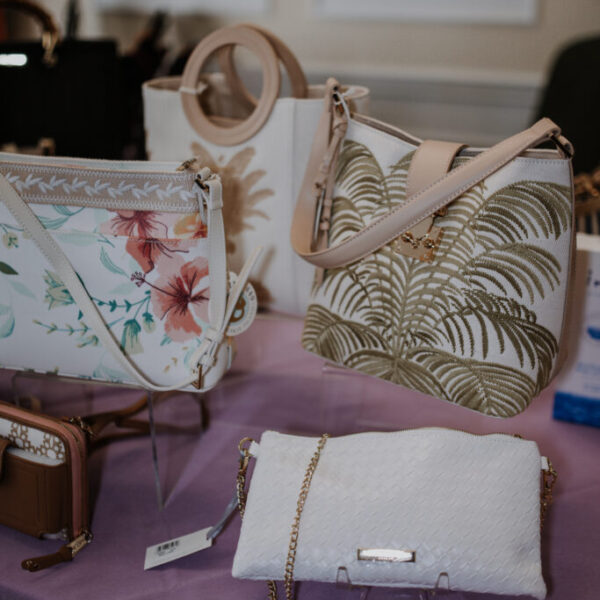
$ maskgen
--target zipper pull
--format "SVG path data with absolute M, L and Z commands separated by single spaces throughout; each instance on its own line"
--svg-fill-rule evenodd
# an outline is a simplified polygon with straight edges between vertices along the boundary
M 22 568 L 31 572 L 39 571 L 63 562 L 70 562 L 86 545 L 90 543 L 93 537 L 90 531 L 85 531 L 70 542 L 62 546 L 57 552 L 42 556 L 24 560 L 21 564 Z

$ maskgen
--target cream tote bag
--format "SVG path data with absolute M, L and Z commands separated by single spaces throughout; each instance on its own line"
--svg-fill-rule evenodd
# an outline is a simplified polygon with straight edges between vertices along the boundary
M 322 270 L 305 321 L 303 345 L 308 350 L 334 363 L 492 415 L 506 417 L 521 412 L 550 381 L 559 368 L 573 250 L 573 196 L 571 163 L 572 147 L 548 118 L 486 150 L 466 147 L 462 144 L 429 140 L 421 141 L 393 127 L 352 112 L 332 80 L 295 215 L 291 241 L 297 253 Z M 553 142 L 553 149 L 537 149 L 542 142 Z
M 209 35 L 198 45 L 189 59 L 182 78 L 172 77 L 152 80 L 143 85 L 143 94 L 148 157 L 154 160 L 183 160 L 192 155 L 198 156 L 200 162 L 223 176 L 225 201 L 224 208 L 229 264 L 234 271 L 242 265 L 250 250 L 258 244 L 265 245 L 265 254 L 253 280 L 261 305 L 289 314 L 304 314 L 313 282 L 314 269 L 295 256 L 288 242 L 294 204 L 302 180 L 320 115 L 325 86 L 307 84 L 302 69 L 289 49 L 273 35 L 254 26 L 237 26 L 219 30 Z M 257 55 L 262 64 L 263 88 L 258 100 L 252 97 L 240 81 L 232 61 L 232 51 L 235 45 L 243 46 Z M 368 106 L 368 90 L 359 86 L 346 90 L 349 102 L 358 110 L 365 112 Z M 281 60 L 291 81 L 292 97 L 279 98 Z M 201 71 L 208 58 L 216 51 L 223 73 L 207 75 Z M 254 109 L 249 117 L 240 117 L 249 107 Z
M 30 156 L 0 153 L 0 366 L 97 381 L 129 384 L 157 391 L 176 389 L 207 389 L 215 385 L 230 366 L 233 354 L 232 337 L 250 325 L 256 310 L 256 297 L 245 282 L 259 251 L 253 252 L 238 278 L 227 272 L 221 179 L 208 169 L 190 165 L 184 170 L 176 163 L 128 162 Z

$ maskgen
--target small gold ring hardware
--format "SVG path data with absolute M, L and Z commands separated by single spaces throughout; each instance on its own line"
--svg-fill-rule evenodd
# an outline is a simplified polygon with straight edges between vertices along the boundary
M 332 98 L 333 104 L 335 108 L 340 115 L 346 114 L 348 110 L 348 107 L 342 94 L 337 86 L 333 89 Z
M 550 139 L 564 154 L 567 158 L 573 158 L 574 154 L 572 150 L 563 143 L 560 138 L 560 133 L 553 133 L 550 137 Z
M 249 453 L 249 448 L 251 444 L 255 442 L 255 440 L 249 437 L 244 437 L 239 443 L 238 445 L 238 449 L 242 457 L 246 457 Z

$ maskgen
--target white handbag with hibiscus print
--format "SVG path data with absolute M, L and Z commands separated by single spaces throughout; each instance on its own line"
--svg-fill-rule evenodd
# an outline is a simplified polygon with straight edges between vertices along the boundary
M 149 159 L 181 161 L 192 155 L 198 156 L 201 163 L 222 175 L 225 194 L 224 216 L 226 227 L 228 259 L 233 270 L 239 270 L 250 250 L 259 244 L 265 245 L 265 255 L 253 281 L 261 305 L 285 313 L 303 315 L 307 307 L 314 276 L 314 268 L 297 257 L 289 245 L 289 234 L 295 201 L 300 187 L 321 112 L 325 85 L 308 85 L 299 63 L 286 45 L 272 34 L 253 25 L 245 25 L 219 29 L 203 39 L 189 58 L 182 77 L 159 78 L 145 83 L 143 89 L 146 146 Z M 232 51 L 237 44 L 258 55 L 262 66 L 263 88 L 259 99 L 254 98 L 241 83 L 232 61 Z M 369 91 L 365 88 L 355 86 L 347 93 L 348 101 L 363 114 L 367 112 Z M 287 71 L 291 85 L 291 97 L 280 97 L 280 60 Z M 217 54 L 223 73 L 203 73 L 202 68 L 213 54 Z
M 230 366 L 232 358 L 232 337 L 250 325 L 256 311 L 256 296 L 246 281 L 260 250 L 253 252 L 238 277 L 227 273 L 221 178 L 195 163 L 122 162 L 0 154 L 0 367 L 135 385 L 151 390 L 209 388 L 216 384 Z
M 294 218 L 291 241 L 298 254 L 322 270 L 305 319 L 303 347 L 335 363 L 490 415 L 506 417 L 521 412 L 550 381 L 560 366 L 574 242 L 571 146 L 551 120 L 546 119 L 484 151 L 457 143 L 417 139 L 396 128 L 350 111 L 336 82 L 332 79 Z M 553 149 L 537 148 L 543 142 L 553 143 Z

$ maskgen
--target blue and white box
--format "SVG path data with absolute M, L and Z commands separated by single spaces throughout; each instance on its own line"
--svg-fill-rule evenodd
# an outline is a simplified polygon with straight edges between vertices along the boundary
M 558 378 L 554 404 L 554 418 L 600 427 L 600 236 L 577 233 L 576 279 L 572 299 L 569 338 L 569 357 Z

